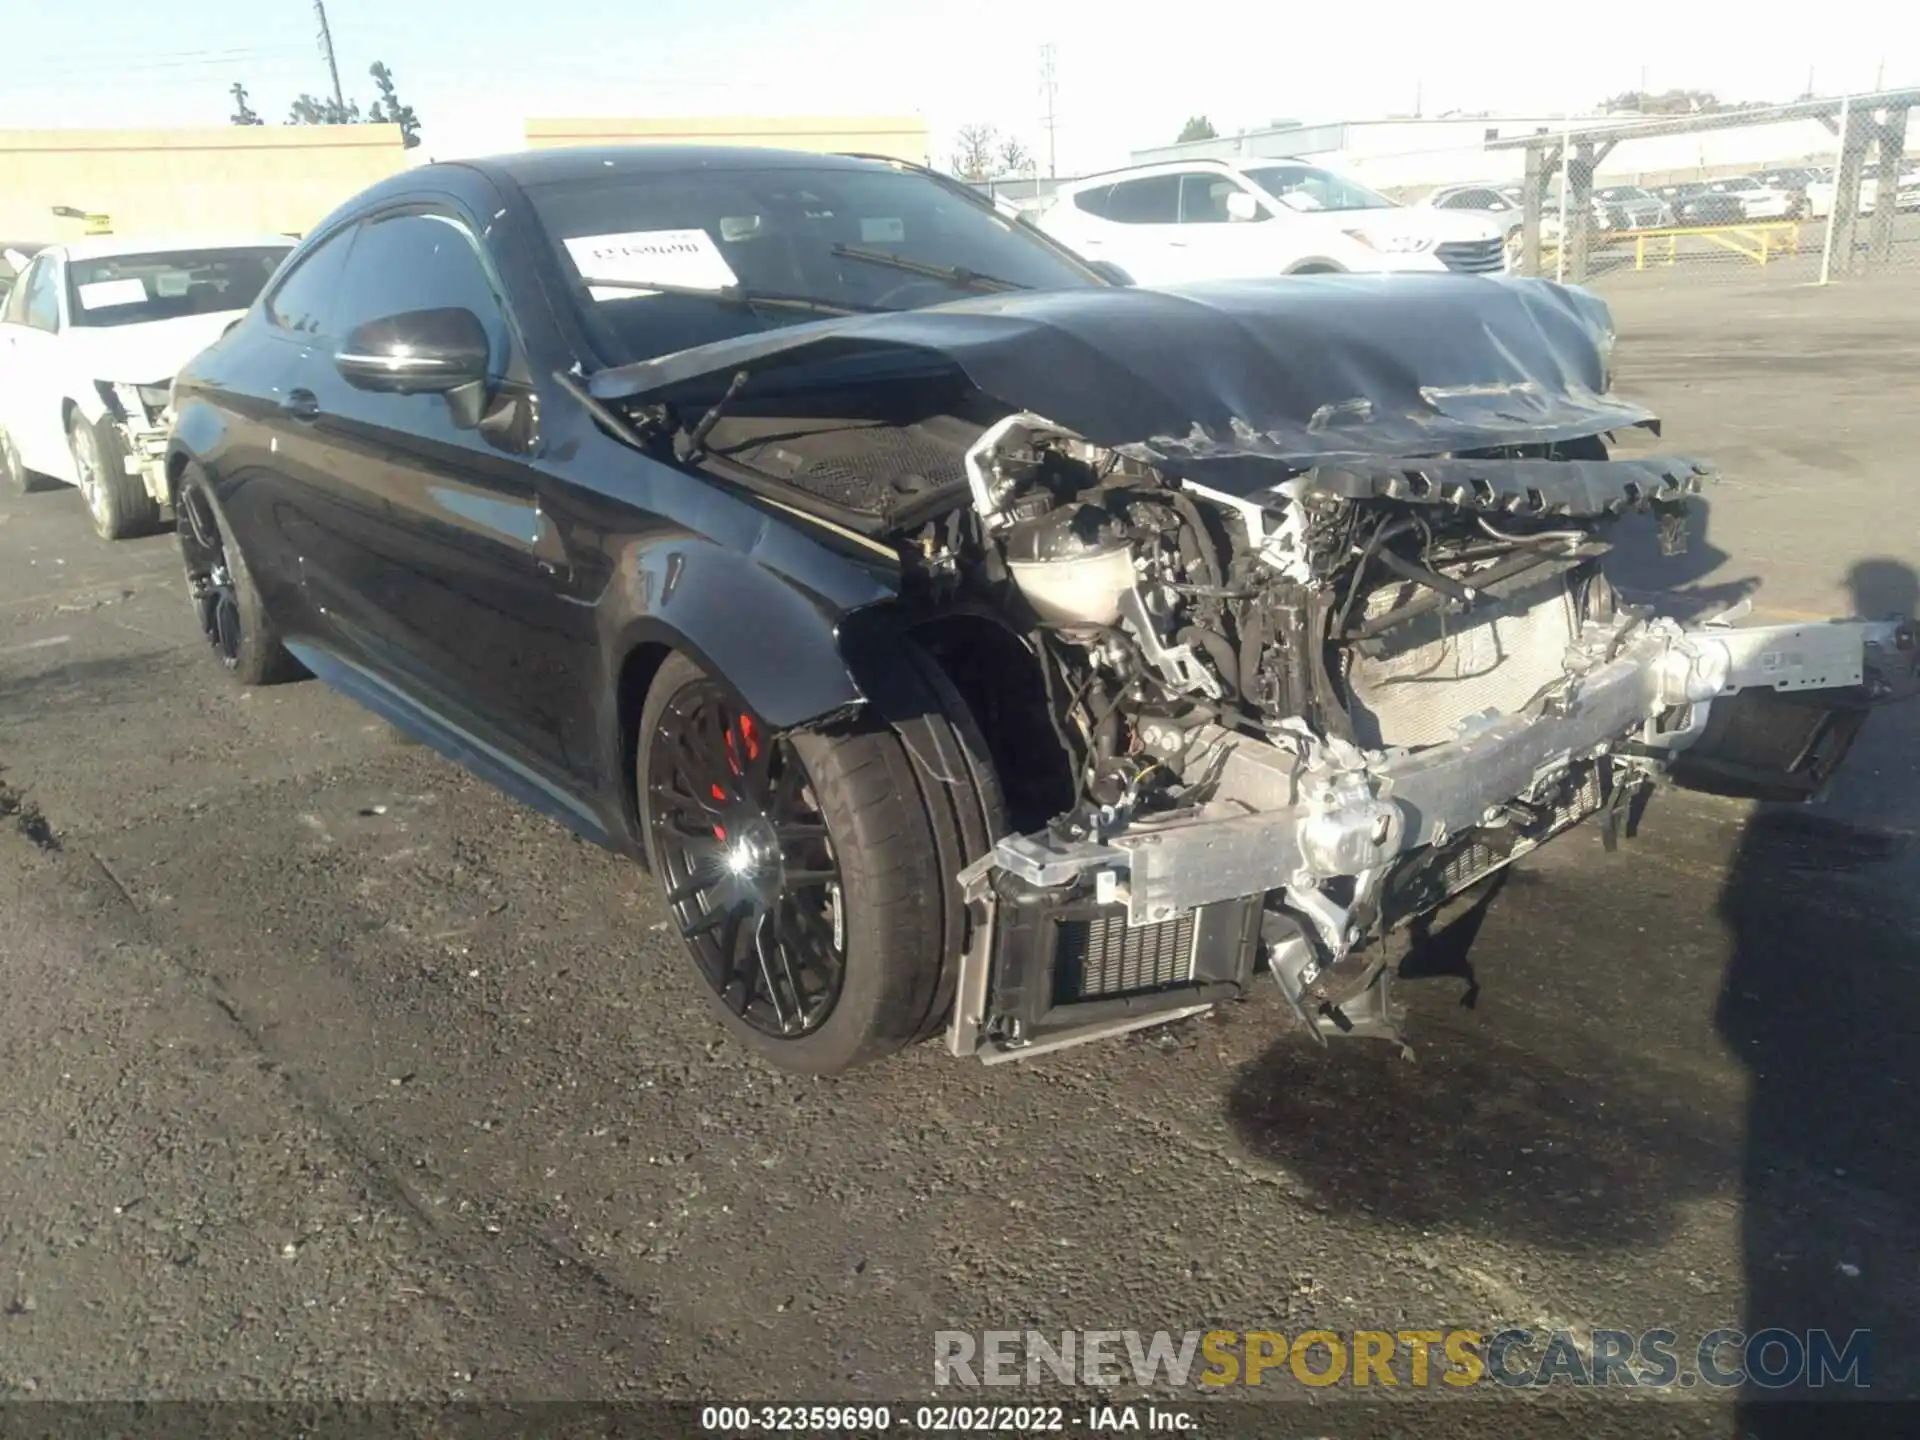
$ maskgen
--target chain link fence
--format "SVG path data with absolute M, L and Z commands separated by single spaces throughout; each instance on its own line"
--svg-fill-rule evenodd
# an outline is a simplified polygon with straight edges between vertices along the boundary
M 1523 134 L 1498 135 L 1490 126 L 1482 146 L 1325 156 L 1404 203 L 1481 214 L 1505 229 L 1512 271 L 1601 286 L 1653 286 L 1723 282 L 1837 283 L 1900 270 L 1920 273 L 1920 155 L 1907 153 L 1908 114 L 1920 91 L 1894 91 L 1670 117 L 1608 116 L 1528 123 Z

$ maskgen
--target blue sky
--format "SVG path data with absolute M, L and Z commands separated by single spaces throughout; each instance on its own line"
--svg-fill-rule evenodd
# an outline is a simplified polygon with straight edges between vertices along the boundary
M 1435 4 L 1433 0 L 1371 0 L 1324 7 L 1227 0 L 1192 6 L 1130 6 L 1086 0 L 970 0 L 958 6 L 904 0 L 623 0 L 330 0 L 328 11 L 346 90 L 364 103 L 373 96 L 367 65 L 384 59 L 422 120 L 428 152 L 447 155 L 513 148 L 524 116 L 915 112 L 926 115 L 941 159 L 958 125 L 984 120 L 1044 155 L 1039 46 L 1056 46 L 1058 159 L 1062 172 L 1124 162 L 1129 149 L 1170 140 L 1188 113 L 1207 113 L 1223 131 L 1284 116 L 1312 120 L 1371 117 L 1413 108 L 1556 114 L 1640 84 L 1710 88 L 1730 98 L 1785 99 L 1804 87 L 1810 64 L 1821 92 L 1920 83 L 1920 5 L 1884 5 L 1850 25 L 1792 28 L 1724 0 L 1678 0 L 1640 6 Z M 311 0 L 81 0 L 84 25 L 60 26 L 50 0 L 0 0 L 0 51 L 7 55 L 0 127 L 222 124 L 232 80 L 244 80 L 261 115 L 279 121 L 296 93 L 326 89 Z

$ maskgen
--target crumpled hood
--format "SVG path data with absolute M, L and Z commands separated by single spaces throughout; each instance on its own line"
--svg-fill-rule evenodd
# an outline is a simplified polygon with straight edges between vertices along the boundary
M 850 383 L 878 383 L 892 369 L 958 368 L 980 391 L 1112 449 L 1237 489 L 1273 483 L 1271 461 L 1298 467 L 1348 457 L 1419 456 L 1575 439 L 1617 428 L 1657 424 L 1650 412 L 1605 393 L 1613 334 L 1608 307 L 1589 292 L 1538 279 L 1437 274 L 1308 276 L 1146 288 L 1114 287 L 999 293 L 920 310 L 830 319 L 727 340 L 593 375 L 590 390 L 600 400 L 709 401 L 742 368 L 750 372 L 749 396 L 824 380 L 820 367 Z
M 169 382 L 186 363 L 221 336 L 246 311 L 234 310 L 117 326 L 80 326 L 69 329 L 60 337 L 65 361 L 88 379 L 118 383 L 161 384 Z

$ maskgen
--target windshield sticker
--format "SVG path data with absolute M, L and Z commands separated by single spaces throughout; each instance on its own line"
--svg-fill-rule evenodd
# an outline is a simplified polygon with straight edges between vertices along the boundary
M 81 306 L 88 311 L 121 305 L 144 303 L 148 298 L 144 282 L 137 278 L 122 278 L 80 284 L 76 288 Z
M 905 224 L 900 218 L 873 218 L 863 217 L 860 222 L 862 244 L 905 243 Z
M 626 298 L 651 292 L 628 285 L 595 285 L 591 282 L 654 282 L 667 286 L 712 290 L 738 285 L 738 279 L 705 229 L 693 228 L 567 238 L 565 246 L 596 300 Z

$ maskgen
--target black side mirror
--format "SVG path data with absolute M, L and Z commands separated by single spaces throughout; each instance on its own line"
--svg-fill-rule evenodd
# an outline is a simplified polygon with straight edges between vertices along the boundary
M 491 348 L 485 328 L 477 315 L 461 307 L 405 312 L 367 322 L 353 329 L 333 359 L 338 372 L 352 385 L 363 390 L 402 394 L 445 393 L 471 385 L 483 385 L 488 378 Z
M 1130 274 L 1114 262 L 1106 260 L 1091 260 L 1086 262 L 1087 267 L 1114 286 L 1129 287 L 1136 284 Z

